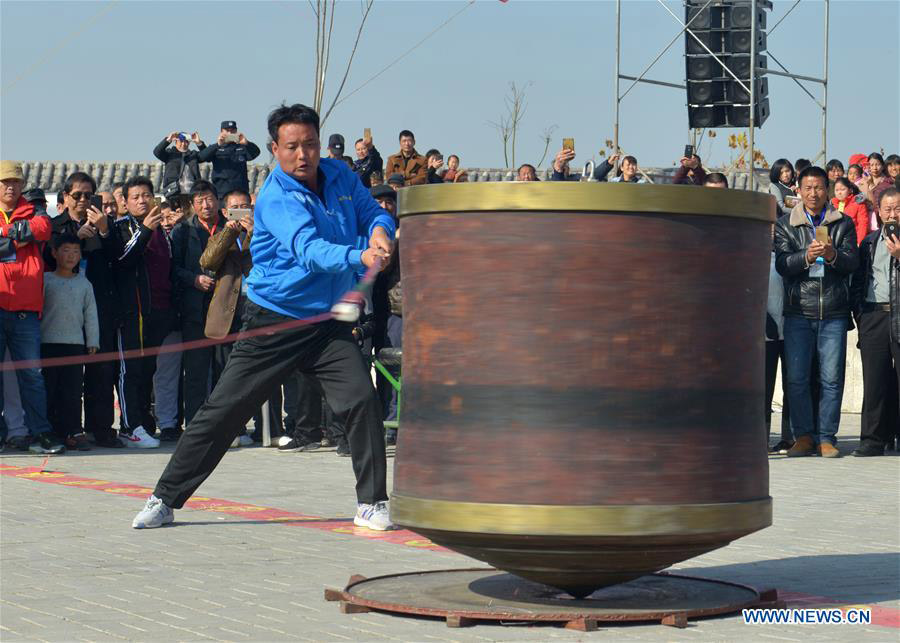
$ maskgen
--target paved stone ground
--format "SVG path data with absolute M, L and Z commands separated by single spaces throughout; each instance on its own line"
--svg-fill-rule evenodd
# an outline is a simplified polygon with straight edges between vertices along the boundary
M 588 634 L 551 627 L 485 625 L 449 630 L 442 621 L 404 618 L 375 613 L 346 615 L 322 599 L 324 587 L 342 587 L 353 572 L 369 576 L 408 571 L 476 566 L 462 556 L 327 531 L 301 528 L 208 511 L 179 510 L 175 527 L 135 531 L 129 525 L 142 500 L 89 488 L 47 484 L 32 479 L 0 476 L 0 635 L 3 641 L 139 640 L 324 641 L 432 640 L 499 641 L 602 639 L 631 640 L 849 640 L 898 641 L 898 626 L 748 626 L 735 616 L 696 621 L 683 631 L 656 625 L 610 626 Z M 770 458 L 771 493 L 775 501 L 775 525 L 716 552 L 683 563 L 676 568 L 697 575 L 834 599 L 844 604 L 880 606 L 900 624 L 900 457 L 838 460 Z M 303 454 L 281 454 L 259 447 L 232 451 L 200 491 L 207 496 L 337 519 L 349 519 L 354 509 L 350 460 L 327 450 Z M 97 451 L 52 458 L 45 469 L 90 478 L 152 487 L 172 448 L 155 451 Z M 851 414 L 843 419 L 840 447 L 847 454 L 855 445 L 859 419 Z M 40 466 L 42 457 L 6 452 L 0 456 L 0 466 Z

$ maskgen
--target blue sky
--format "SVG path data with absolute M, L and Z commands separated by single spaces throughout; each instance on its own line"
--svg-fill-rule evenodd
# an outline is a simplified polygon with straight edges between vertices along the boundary
M 152 147 L 170 130 L 198 130 L 207 142 L 214 138 L 221 120 L 234 119 L 251 140 L 264 144 L 266 113 L 282 101 L 311 103 L 314 68 L 315 21 L 306 1 L 210 2 L 53 2 L 2 0 L 0 10 L 0 156 L 24 160 L 152 160 Z M 432 147 L 462 156 L 462 166 L 502 166 L 502 144 L 488 122 L 500 116 L 509 81 L 527 85 L 527 111 L 520 127 L 516 161 L 538 163 L 543 151 L 542 130 L 556 124 L 552 150 L 559 149 L 562 137 L 575 137 L 579 163 L 594 155 L 613 134 L 615 2 L 515 1 L 479 0 L 410 55 L 338 107 L 323 128 L 323 137 L 339 131 L 352 143 L 369 126 L 382 154 L 395 153 L 399 129 L 414 130 L 420 152 Z M 899 151 L 900 1 L 831 0 L 828 154 L 845 160 L 852 152 Z M 688 141 L 685 96 L 680 90 L 639 84 L 622 103 L 621 146 L 647 166 L 671 166 Z M 361 85 L 465 4 L 459 1 L 376 1 L 346 86 L 349 91 Z M 758 144 L 769 159 L 813 157 L 820 148 L 821 112 L 790 79 L 770 78 L 771 117 L 757 133 Z M 822 2 L 804 0 L 769 38 L 769 49 L 794 73 L 819 77 L 822 71 Z M 622 73 L 637 75 L 677 32 L 677 24 L 654 0 L 624 1 Z M 337 88 L 360 14 L 358 1 L 338 2 L 328 96 Z M 683 40 L 678 41 L 648 76 L 677 83 L 684 80 Z M 726 136 L 739 130 L 720 130 L 711 148 L 704 142 L 699 151 L 715 165 L 730 159 Z M 794 2 L 778 0 L 769 16 L 770 27 Z M 666 3 L 678 15 L 681 2 Z

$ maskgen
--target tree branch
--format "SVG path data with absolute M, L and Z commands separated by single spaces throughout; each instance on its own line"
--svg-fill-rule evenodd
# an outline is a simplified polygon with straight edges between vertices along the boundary
M 363 13 L 352 49 L 340 84 L 330 106 L 321 120 L 321 125 L 325 122 L 335 107 L 345 86 L 361 37 L 367 18 L 374 4 L 374 0 L 365 0 L 365 4 L 363 8 Z

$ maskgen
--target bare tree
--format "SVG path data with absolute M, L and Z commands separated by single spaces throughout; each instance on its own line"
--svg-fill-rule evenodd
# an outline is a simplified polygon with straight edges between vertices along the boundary
M 489 121 L 489 124 L 497 130 L 503 143 L 504 155 L 504 162 L 507 167 L 515 167 L 516 142 L 519 126 L 525 114 L 527 107 L 525 99 L 525 91 L 533 83 L 530 81 L 522 87 L 517 87 L 515 82 L 509 82 L 510 92 L 504 99 L 506 114 L 500 117 L 499 122 Z
M 321 125 L 323 125 L 339 100 L 347 80 L 361 37 L 366 21 L 374 4 L 374 0 L 360 0 L 361 17 L 352 49 L 339 86 L 327 110 L 323 113 L 322 109 L 324 104 L 332 35 L 334 29 L 336 0 L 307 0 L 316 18 L 317 29 L 316 34 L 316 58 L 314 84 L 314 94 L 313 107 L 321 116 Z
M 537 165 L 540 167 L 543 163 L 548 153 L 550 144 L 554 133 L 559 127 L 555 124 L 543 130 L 540 138 L 544 143 L 545 147 L 541 158 Z
M 509 162 L 509 157 L 508 144 L 511 137 L 511 128 L 507 117 L 501 115 L 499 122 L 489 121 L 489 124 L 496 129 L 501 138 L 503 145 L 504 163 L 504 167 L 510 167 Z

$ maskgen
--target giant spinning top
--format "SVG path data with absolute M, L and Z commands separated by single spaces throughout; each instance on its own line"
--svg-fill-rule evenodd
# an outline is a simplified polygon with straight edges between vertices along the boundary
M 752 192 L 681 186 L 540 182 L 531 183 L 477 183 L 405 188 L 400 192 L 404 305 L 403 409 L 390 511 L 395 522 L 447 547 L 524 578 L 562 589 L 579 599 L 603 587 L 632 580 L 720 547 L 771 524 L 763 401 L 763 334 L 774 206 L 770 196 Z

